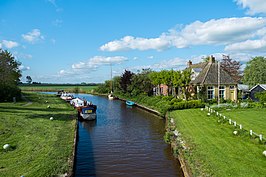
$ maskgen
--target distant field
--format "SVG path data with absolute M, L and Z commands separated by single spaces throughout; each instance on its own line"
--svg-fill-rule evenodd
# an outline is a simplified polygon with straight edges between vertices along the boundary
M 190 148 L 186 151 L 185 156 L 193 170 L 194 176 L 217 176 L 221 177 L 236 176 L 247 176 L 252 177 L 265 176 L 266 172 L 266 157 L 261 153 L 266 149 L 265 145 L 259 143 L 257 139 L 250 138 L 248 134 L 235 136 L 233 133 L 234 127 L 225 123 L 218 123 L 215 116 L 208 117 L 206 111 L 200 111 L 200 109 L 188 109 L 186 110 L 178 110 L 170 113 L 170 117 L 173 117 L 175 121 L 177 130 L 181 133 L 186 145 Z M 266 110 L 264 109 L 257 110 L 251 109 L 246 109 L 245 113 L 252 122 L 257 122 L 252 125 L 248 123 L 251 121 L 242 122 L 248 127 L 253 127 L 257 131 L 261 130 L 261 126 L 265 127 L 265 116 Z M 237 112 L 228 112 L 228 116 L 235 116 Z
M 91 93 L 92 91 L 93 90 L 99 86 L 95 86 L 77 85 L 40 85 L 21 85 L 23 86 L 18 86 L 20 87 L 22 91 L 36 91 L 53 92 L 57 92 L 59 90 L 63 90 L 67 92 L 76 92 L 78 90 L 79 93 Z

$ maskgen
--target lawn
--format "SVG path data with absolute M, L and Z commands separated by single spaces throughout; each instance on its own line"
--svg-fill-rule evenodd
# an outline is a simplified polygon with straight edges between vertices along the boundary
M 95 86 L 79 85 L 46 85 L 22 85 L 20 86 L 19 86 L 22 91 L 35 91 L 52 92 L 56 92 L 60 90 L 63 90 L 67 92 L 76 92 L 77 89 L 79 93 L 89 93 L 94 89 L 98 87 L 99 86 Z
M 244 129 L 248 130 L 252 130 L 258 134 L 263 134 L 266 138 L 266 109 L 257 109 L 253 108 L 255 109 L 236 109 L 220 111 L 221 113 L 230 119 L 231 119 L 237 122 L 237 124 L 242 124 Z
M 52 176 L 67 173 L 70 169 L 70 158 L 72 158 L 75 127 L 76 123 L 75 112 L 71 107 L 62 100 L 57 97 L 52 95 L 32 93 L 24 93 L 25 97 L 33 103 L 31 104 L 25 101 L 14 103 L 0 103 L 0 176 L 25 176 L 29 177 L 46 176 Z M 2 148 L 4 144 L 10 144 L 11 146 L 10 150 L 5 150 Z M 50 116 L 54 118 L 54 120 L 50 120 Z M 49 104 L 50 108 L 47 108 Z
M 170 117 L 174 118 L 176 125 L 176 127 L 182 135 L 182 137 L 185 141 L 186 146 L 188 146 L 190 150 L 185 150 L 184 154 L 192 170 L 194 176 L 217 176 L 221 177 L 236 176 L 243 176 L 256 177 L 265 176 L 266 172 L 266 157 L 261 153 L 266 149 L 265 145 L 259 143 L 258 139 L 251 139 L 248 134 L 240 135 L 233 135 L 234 128 L 232 125 L 228 125 L 228 123 L 219 123 L 217 117 L 213 116 L 208 117 L 206 111 L 202 111 L 199 109 L 188 109 L 186 110 L 178 110 L 170 113 Z M 251 119 L 258 121 L 258 124 L 265 124 L 265 120 L 259 119 L 253 109 L 246 110 L 255 113 L 250 113 Z M 254 125 L 254 130 L 259 126 Z M 264 112 L 266 110 L 260 110 Z

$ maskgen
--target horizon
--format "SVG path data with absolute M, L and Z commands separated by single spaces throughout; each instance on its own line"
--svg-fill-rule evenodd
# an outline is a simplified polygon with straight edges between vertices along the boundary
M 21 62 L 22 82 L 26 82 L 26 76 L 31 76 L 33 82 L 49 83 L 51 84 L 102 83 L 114 76 L 120 76 L 126 69 L 135 72 L 142 69 L 150 68 L 155 71 L 159 71 L 163 69 L 171 69 L 180 70 L 185 68 L 188 60 L 197 63 L 201 61 L 203 57 L 213 55 L 217 60 L 221 60 L 223 54 L 228 55 L 234 60 L 241 62 L 243 70 L 247 62 L 253 57 L 260 56 L 265 56 L 266 48 L 266 1 L 260 0 L 255 1 L 249 0 L 227 0 L 220 2 L 206 0 L 202 1 L 191 0 L 184 2 L 178 2 L 173 0 L 165 1 L 124 1 L 120 0 L 110 1 L 79 1 L 45 0 L 36 1 L 32 0 L 1 0 L 0 5 L 0 48 L 7 50 L 13 54 L 17 60 Z M 112 75 L 111 70 L 110 65 L 112 65 Z

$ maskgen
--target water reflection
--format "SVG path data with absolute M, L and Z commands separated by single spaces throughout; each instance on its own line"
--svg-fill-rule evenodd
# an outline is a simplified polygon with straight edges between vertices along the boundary
M 79 122 L 79 137 L 77 149 L 77 154 L 75 176 L 108 176 L 106 177 L 119 176 L 153 176 L 164 176 L 168 177 L 175 176 L 183 176 L 177 161 L 173 157 L 169 146 L 163 142 L 164 128 L 164 120 L 161 119 L 147 112 L 135 107 L 128 107 L 125 103 L 118 100 L 109 101 L 108 99 L 104 97 L 81 94 L 80 95 L 98 106 L 96 121 L 87 121 Z

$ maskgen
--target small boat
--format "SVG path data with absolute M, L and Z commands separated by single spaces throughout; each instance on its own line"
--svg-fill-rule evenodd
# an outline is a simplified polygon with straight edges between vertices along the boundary
M 59 90 L 56 95 L 56 96 L 60 97 L 62 94 L 63 92 L 64 94 L 64 90 Z
M 108 93 L 108 99 L 110 100 L 114 100 L 114 96 L 111 92 L 109 95 Z
M 79 98 L 75 98 L 71 100 L 70 103 L 74 108 L 82 107 L 83 106 L 87 105 L 87 101 Z
M 82 120 L 95 120 L 97 116 L 96 114 L 97 106 L 90 103 L 91 104 L 89 104 L 85 106 L 81 106 L 77 108 L 78 112 L 78 118 Z
M 135 102 L 128 100 L 126 100 L 126 104 L 129 106 L 131 106 L 135 105 Z
M 68 93 L 65 92 L 61 94 L 60 98 L 66 101 L 71 101 L 74 97 L 74 96 Z

